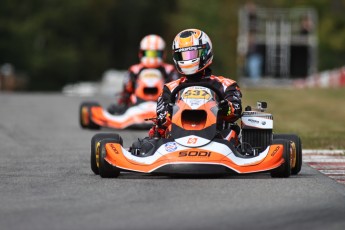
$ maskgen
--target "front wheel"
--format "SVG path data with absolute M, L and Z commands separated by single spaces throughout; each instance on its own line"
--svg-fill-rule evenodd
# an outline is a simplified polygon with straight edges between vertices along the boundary
M 103 178 L 115 178 L 119 176 L 120 172 L 119 168 L 118 168 L 115 166 L 109 164 L 105 159 L 106 155 L 107 155 L 105 145 L 108 143 L 114 143 L 114 141 L 113 140 L 105 139 L 100 142 L 99 149 L 98 148 L 99 154 L 99 175 Z
M 100 142 L 103 140 L 111 140 L 120 144 L 123 145 L 123 143 L 122 139 L 118 134 L 114 133 L 99 133 L 95 135 L 94 135 L 91 140 L 91 154 L 90 159 L 91 169 L 97 176 L 99 173 L 99 156 Z
M 302 142 L 299 136 L 298 136 L 294 134 L 274 134 L 273 138 L 276 139 L 286 139 L 292 141 L 295 145 L 296 150 L 295 163 L 292 168 L 291 170 L 291 174 L 293 175 L 297 175 L 301 170 L 302 164 Z
M 288 178 L 291 174 L 291 154 L 292 148 L 291 143 L 289 140 L 281 139 L 274 139 L 273 142 L 273 144 L 279 144 L 283 145 L 283 156 L 284 162 L 282 165 L 277 168 L 272 170 L 271 173 L 271 177 L 284 178 Z
M 81 127 L 83 128 L 96 129 L 100 129 L 100 126 L 93 122 L 92 119 L 91 108 L 96 106 L 100 106 L 98 103 L 94 102 L 84 102 L 80 105 L 79 112 L 79 122 Z

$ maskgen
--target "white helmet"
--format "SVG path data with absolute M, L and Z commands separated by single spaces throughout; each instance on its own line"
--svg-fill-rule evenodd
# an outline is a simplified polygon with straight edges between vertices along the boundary
M 212 45 L 211 41 L 206 33 L 200 30 L 196 29 L 188 29 L 184 30 L 177 34 L 173 42 L 172 48 L 173 52 L 173 58 L 177 71 L 182 74 L 186 75 L 190 75 L 194 74 L 203 70 L 212 63 L 213 56 L 212 49 Z
M 151 68 L 155 68 L 161 65 L 165 57 L 164 48 L 165 50 L 165 42 L 160 36 L 152 34 L 146 36 L 141 40 L 140 45 L 139 57 L 142 64 L 146 67 Z

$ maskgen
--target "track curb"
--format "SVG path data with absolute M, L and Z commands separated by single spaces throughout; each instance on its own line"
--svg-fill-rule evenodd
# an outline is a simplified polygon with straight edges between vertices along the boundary
M 345 150 L 330 150 L 322 149 L 324 150 L 319 149 L 315 150 L 309 149 L 303 149 L 302 152 L 303 158 L 303 162 L 307 163 L 311 167 L 317 170 L 323 174 L 331 178 L 340 183 L 345 185 Z

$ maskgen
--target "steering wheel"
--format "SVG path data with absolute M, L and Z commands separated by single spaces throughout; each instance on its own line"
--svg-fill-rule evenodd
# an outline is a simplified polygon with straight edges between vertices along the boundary
M 172 105 L 175 103 L 176 99 L 176 97 L 177 93 L 183 89 L 194 86 L 199 86 L 204 87 L 210 89 L 215 92 L 220 102 L 224 100 L 225 100 L 223 94 L 220 92 L 221 91 L 212 85 L 208 83 L 204 82 L 200 82 L 198 83 L 184 83 L 180 85 L 177 86 L 172 92 L 170 96 L 170 103 L 168 104 Z

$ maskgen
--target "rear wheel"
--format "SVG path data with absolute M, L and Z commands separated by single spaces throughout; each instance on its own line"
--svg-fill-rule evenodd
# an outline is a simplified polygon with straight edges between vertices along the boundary
M 117 134 L 115 133 L 99 133 L 95 135 L 94 135 L 91 140 L 91 155 L 90 157 L 91 169 L 97 176 L 99 173 L 99 152 L 96 151 L 99 151 L 100 143 L 103 140 L 113 140 L 114 142 L 118 142 L 118 140 L 121 145 L 123 144 L 122 138 Z
M 291 141 L 294 142 L 296 149 L 296 161 L 294 167 L 292 167 L 291 172 L 292 175 L 296 175 L 300 172 L 302 165 L 302 143 L 300 137 L 294 134 L 274 134 L 273 138 L 276 139 L 286 139 Z
M 100 126 L 93 122 L 91 118 L 91 107 L 100 106 L 97 102 L 84 102 L 80 105 L 79 112 L 79 122 L 81 127 L 83 128 L 96 129 L 100 129 Z
M 289 140 L 281 139 L 275 139 L 274 141 L 273 139 L 273 144 L 282 144 L 283 146 L 283 155 L 284 163 L 280 166 L 277 168 L 272 170 L 271 173 L 271 177 L 286 178 L 288 178 L 291 174 L 291 152 L 292 150 L 291 143 Z

